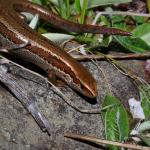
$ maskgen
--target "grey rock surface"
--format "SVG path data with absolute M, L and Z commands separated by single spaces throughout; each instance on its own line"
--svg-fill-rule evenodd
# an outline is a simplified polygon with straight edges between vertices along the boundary
M 41 131 L 39 127 L 31 116 L 24 108 L 18 100 L 10 93 L 2 87 L 0 87 L 0 149 L 3 150 L 67 150 L 86 150 L 97 149 L 97 148 L 88 144 L 65 138 L 64 137 L 64 133 L 77 133 L 85 135 L 93 135 L 99 138 L 103 138 L 104 129 L 101 117 L 101 115 L 97 114 L 83 114 L 75 110 L 67 105 L 52 89 L 52 87 L 46 88 L 44 81 L 35 76 L 23 71 L 18 68 L 14 67 L 12 69 L 14 73 L 23 77 L 21 81 L 25 88 L 34 94 L 37 99 L 38 106 L 43 114 L 45 115 L 49 122 L 51 127 L 51 136 L 49 136 L 45 133 Z M 67 97 L 71 98 L 75 105 L 79 107 L 83 107 L 87 109 L 94 108 L 98 108 L 102 102 L 108 90 L 108 84 L 110 88 L 112 93 L 123 101 L 123 102 L 127 107 L 127 100 L 132 97 L 139 98 L 139 94 L 137 89 L 135 85 L 132 80 L 127 77 L 123 75 L 115 68 L 107 62 L 103 61 L 99 61 L 98 64 L 102 71 L 99 71 L 95 65 L 89 62 L 83 63 L 84 66 L 88 68 L 96 79 L 98 85 L 98 89 L 97 104 L 91 104 L 86 101 L 86 98 L 82 98 L 76 93 L 67 86 L 61 87 L 60 89 Z M 125 64 L 133 70 L 138 73 L 139 71 L 141 74 L 141 62 L 137 61 L 124 61 L 121 63 Z M 106 78 L 108 83 L 106 85 Z

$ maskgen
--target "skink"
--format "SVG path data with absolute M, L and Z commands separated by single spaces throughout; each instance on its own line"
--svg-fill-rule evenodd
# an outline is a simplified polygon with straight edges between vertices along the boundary
M 71 22 L 61 18 L 56 15 L 48 10 L 40 6 L 28 1 L 24 0 L 0 0 L 0 34 L 6 38 L 13 43 L 18 44 L 27 43 L 29 40 L 31 44 L 25 47 L 27 48 L 16 51 L 11 52 L 14 53 L 21 58 L 25 59 L 30 62 L 38 66 L 48 73 L 51 71 L 55 71 L 55 75 L 67 83 L 72 88 L 78 91 L 84 95 L 88 97 L 93 98 L 97 96 L 97 88 L 95 79 L 92 76 L 86 69 L 68 54 L 65 52 L 58 46 L 53 43 L 47 39 L 43 37 L 33 30 L 20 18 L 19 13 L 22 12 L 29 12 L 34 14 L 38 14 L 40 17 L 49 22 L 56 27 L 69 31 L 76 32 L 88 32 L 98 34 L 98 33 L 105 34 L 130 35 L 128 32 L 117 29 L 98 26 L 88 25 L 82 25 Z

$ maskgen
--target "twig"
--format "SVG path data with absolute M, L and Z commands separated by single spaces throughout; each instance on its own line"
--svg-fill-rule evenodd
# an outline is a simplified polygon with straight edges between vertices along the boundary
M 30 113 L 33 117 L 39 126 L 44 132 L 47 131 L 49 135 L 50 133 L 50 127 L 48 122 L 44 115 L 41 113 L 36 102 L 36 99 L 32 93 L 27 90 L 24 89 L 24 87 L 21 82 L 19 77 L 17 77 L 8 72 L 8 64 L 0 64 L 0 81 L 6 85 L 9 89 L 16 97 L 22 104 Z M 5 60 L 4 62 L 6 62 Z
M 77 60 L 82 61 L 92 60 L 90 59 L 104 60 L 108 58 L 121 60 L 126 59 L 149 59 L 150 57 L 150 52 L 146 52 L 148 53 L 133 54 L 129 53 L 131 54 L 128 54 L 124 55 L 126 54 L 122 55 L 114 55 L 108 54 L 104 56 L 105 55 L 99 55 L 93 54 L 91 55 L 92 54 L 88 55 L 73 55 L 71 56 Z
M 82 140 L 91 142 L 99 145 L 103 144 L 116 146 L 120 147 L 127 148 L 134 150 L 150 150 L 150 148 L 148 147 L 137 145 L 128 144 L 116 142 L 106 140 L 98 139 L 94 137 L 90 136 L 84 136 L 70 133 L 70 134 L 68 133 L 64 135 L 65 137 L 74 139 L 78 140 Z
M 85 44 L 81 45 L 80 45 L 76 47 L 71 49 L 71 50 L 68 51 L 68 53 L 70 53 L 74 51 L 76 51 L 81 48 L 87 45 Z

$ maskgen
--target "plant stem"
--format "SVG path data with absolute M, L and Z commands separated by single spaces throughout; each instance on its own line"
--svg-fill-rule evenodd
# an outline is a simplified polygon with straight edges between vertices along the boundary
M 71 17 L 70 16 L 70 0 L 66 0 L 67 13 L 67 18 Z
M 59 4 L 59 9 L 61 17 L 65 18 L 66 19 L 67 18 L 66 13 L 65 3 L 64 0 L 58 0 Z
M 150 0 L 147 0 L 147 7 L 149 14 L 150 12 Z
M 85 19 L 86 10 L 88 5 L 88 0 L 83 0 L 82 9 L 81 14 L 80 23 L 83 24 Z

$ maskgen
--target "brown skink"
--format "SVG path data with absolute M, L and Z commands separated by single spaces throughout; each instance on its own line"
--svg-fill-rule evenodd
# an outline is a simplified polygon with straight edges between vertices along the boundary
M 60 78 L 64 81 L 70 86 L 84 95 L 88 97 L 92 98 L 96 97 L 97 93 L 97 88 L 95 79 L 92 76 L 86 69 L 68 54 L 59 47 L 47 39 L 43 37 L 33 30 L 20 18 L 19 13 L 22 12 L 29 12 L 34 14 L 38 14 L 40 17 L 49 22 L 56 27 L 69 31 L 76 32 L 85 32 L 106 34 L 125 35 L 131 35 L 128 32 L 117 29 L 90 25 L 82 25 L 71 22 L 61 18 L 56 15 L 48 10 L 40 6 L 28 1 L 24 0 L 0 0 L 0 34 L 6 38 L 13 43 L 18 44 L 26 43 L 30 40 L 31 45 L 26 46 L 26 48 L 22 50 L 12 51 L 16 55 L 28 61 L 33 63 L 38 66 L 44 70 L 48 73 L 50 71 L 54 71 L 56 76 Z

